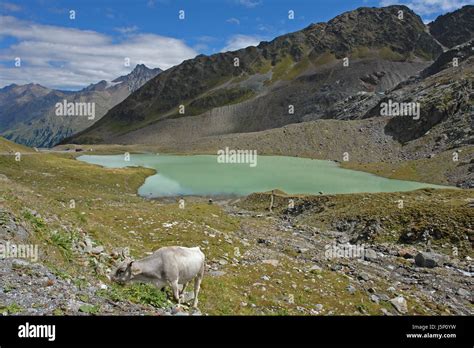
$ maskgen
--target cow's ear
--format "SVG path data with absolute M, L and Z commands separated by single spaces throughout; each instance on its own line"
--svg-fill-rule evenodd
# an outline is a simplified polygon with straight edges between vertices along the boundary
M 141 269 L 132 261 L 133 262 L 130 262 L 129 266 L 131 269 L 131 274 L 135 276 L 141 273 Z

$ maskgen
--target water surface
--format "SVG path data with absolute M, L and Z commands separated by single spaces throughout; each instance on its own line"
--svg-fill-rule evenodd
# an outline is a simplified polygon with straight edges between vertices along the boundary
M 157 174 L 148 177 L 138 191 L 140 195 L 148 197 L 157 197 L 187 195 L 245 195 L 255 192 L 260 192 L 278 189 L 290 194 L 317 194 L 321 192 L 328 194 L 370 192 L 384 192 L 407 191 L 423 188 L 444 188 L 441 186 L 416 182 L 388 179 L 368 173 L 340 168 L 336 162 L 283 156 L 258 156 L 257 166 L 252 167 L 248 164 L 239 164 L 217 163 L 217 156 L 211 155 L 194 155 L 186 156 L 174 155 L 132 154 L 129 162 L 125 161 L 123 155 L 84 155 L 77 158 L 82 161 L 113 168 L 119 168 L 129 166 L 141 166 L 157 170 Z

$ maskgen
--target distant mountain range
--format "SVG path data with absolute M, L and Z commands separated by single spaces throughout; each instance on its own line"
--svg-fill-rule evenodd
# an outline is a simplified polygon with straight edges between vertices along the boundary
M 474 17 L 474 6 L 467 6 L 439 17 L 427 26 L 419 16 L 406 6 L 395 5 L 381 8 L 361 8 L 344 13 L 325 23 L 312 24 L 303 30 L 281 36 L 253 47 L 207 56 L 199 55 L 161 73 L 138 66 L 130 76 L 146 74 L 142 79 L 123 77 L 108 83 L 103 81 L 74 94 L 49 90 L 37 85 L 9 86 L 0 91 L 0 114 L 0 129 L 7 138 L 28 145 L 50 146 L 57 143 L 144 145 L 164 151 L 195 152 L 213 152 L 226 146 L 253 148 L 262 153 L 340 160 L 343 152 L 350 152 L 352 161 L 363 163 L 392 162 L 430 158 L 439 153 L 471 147 L 474 141 L 472 100 Z M 85 118 L 66 119 L 51 115 L 51 107 L 60 99 L 81 100 L 92 94 L 102 116 L 92 121 Z M 463 186 L 474 186 L 474 166 L 468 159 L 474 156 L 474 151 L 464 151 L 462 163 L 445 175 L 448 181 Z M 393 115 L 382 117 L 381 106 L 392 103 L 419 103 L 418 118 Z
M 143 65 L 137 65 L 131 73 L 109 82 L 104 80 L 76 92 L 72 92 L 50 89 L 37 84 L 17 85 L 13 84 L 0 89 L 0 134 L 6 138 L 21 144 L 37 147 L 49 147 L 53 146 L 65 138 L 85 129 L 93 124 L 114 106 L 121 102 L 132 93 L 137 90 L 149 80 L 160 73 L 160 69 L 150 69 Z M 81 116 L 56 116 L 56 103 L 63 103 L 64 99 L 68 102 L 95 103 L 95 115 L 94 119 Z
M 343 152 L 349 151 L 357 162 L 418 160 L 451 149 L 473 145 L 472 106 L 474 6 L 466 6 L 454 12 L 441 16 L 427 26 L 409 7 L 396 5 L 382 8 L 362 8 L 341 14 L 328 22 L 313 24 L 303 30 L 278 37 L 270 42 L 262 42 L 258 46 L 209 56 L 200 55 L 162 73 L 110 110 L 103 118 L 87 129 L 67 139 L 62 143 L 129 144 L 142 144 L 155 147 L 164 151 L 209 152 L 227 146 L 254 148 L 264 153 L 341 160 Z M 411 102 L 420 104 L 419 119 L 407 117 L 381 117 L 381 105 L 391 101 L 398 103 Z M 474 185 L 472 164 L 466 161 L 451 179 L 459 185 Z
M 467 6 L 457 12 L 441 17 L 430 25 L 431 32 L 414 12 L 404 6 L 390 6 L 383 8 L 362 8 L 340 15 L 326 23 L 314 24 L 301 31 L 281 36 L 270 42 L 262 42 L 259 46 L 208 56 L 198 56 L 162 73 L 121 103 L 110 110 L 105 117 L 86 130 L 67 140 L 77 143 L 165 144 L 186 142 L 212 136 L 261 131 L 291 124 L 329 118 L 344 119 L 364 118 L 366 113 L 381 99 L 380 95 L 427 68 L 448 48 L 473 37 L 473 6 Z M 368 103 L 362 93 L 376 95 Z M 184 105 L 184 113 L 179 112 L 180 105 Z M 399 11 L 403 11 L 403 19 L 399 19 Z M 456 39 L 452 45 L 449 41 L 452 37 Z M 349 66 L 344 67 L 346 56 Z M 234 65 L 237 57 L 239 67 Z

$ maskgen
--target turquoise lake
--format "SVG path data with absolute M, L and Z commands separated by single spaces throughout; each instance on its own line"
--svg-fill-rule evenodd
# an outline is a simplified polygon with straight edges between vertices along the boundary
M 386 192 L 407 191 L 423 188 L 446 188 L 442 186 L 415 182 L 389 179 L 362 172 L 340 168 L 335 162 L 292 157 L 276 156 L 258 156 L 257 166 L 252 167 L 248 164 L 238 164 L 218 163 L 216 155 L 198 155 L 182 156 L 178 155 L 130 154 L 130 161 L 125 161 L 123 155 L 84 155 L 77 158 L 82 161 L 106 167 L 115 168 L 130 166 L 139 166 L 156 169 L 157 174 L 148 177 L 143 185 L 138 189 L 138 194 L 145 197 L 160 197 L 186 195 L 211 196 L 224 195 L 245 195 L 255 192 L 260 192 L 278 189 L 290 194 L 317 194 L 321 192 L 325 194 L 355 193 L 364 192 Z

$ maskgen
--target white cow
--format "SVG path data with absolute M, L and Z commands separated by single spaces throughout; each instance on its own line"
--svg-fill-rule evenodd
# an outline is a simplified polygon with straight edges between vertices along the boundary
M 117 269 L 113 272 L 111 279 L 117 283 L 124 284 L 131 281 L 138 282 L 146 282 L 151 283 L 160 289 L 167 285 L 171 286 L 174 297 L 180 306 L 181 300 L 181 296 L 184 292 L 187 285 L 190 281 L 194 279 L 194 298 L 193 307 L 197 307 L 198 301 L 198 295 L 205 268 L 205 256 L 198 246 L 191 248 L 176 246 L 160 248 L 151 255 L 138 261 L 127 260 L 120 264 Z M 181 292 L 179 290 L 179 284 L 183 285 Z

